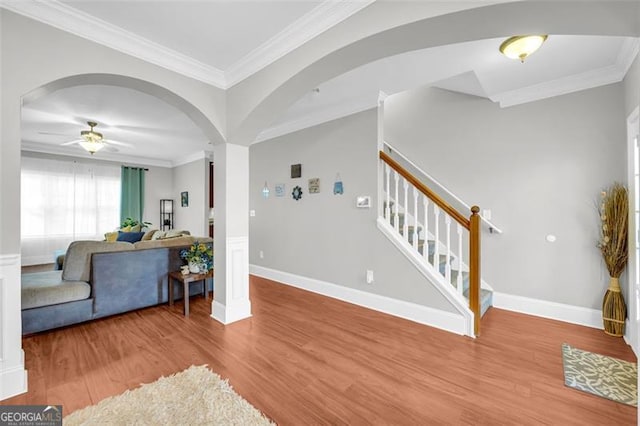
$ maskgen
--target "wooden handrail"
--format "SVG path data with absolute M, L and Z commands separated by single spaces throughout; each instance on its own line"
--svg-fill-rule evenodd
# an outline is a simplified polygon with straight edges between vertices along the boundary
M 478 206 L 472 206 L 471 209 L 472 214 L 470 218 L 469 251 L 470 249 L 469 270 L 469 306 L 474 315 L 474 334 L 479 337 L 480 327 L 480 289 L 481 285 L 480 260 L 480 233 L 481 219 L 479 213 L 480 210 Z
M 415 177 L 392 158 L 384 152 L 380 150 L 379 154 L 379 158 L 389 165 L 393 169 L 397 172 L 421 192 L 429 198 L 450 216 L 466 229 L 470 231 L 470 220 L 465 217 L 449 204 Z

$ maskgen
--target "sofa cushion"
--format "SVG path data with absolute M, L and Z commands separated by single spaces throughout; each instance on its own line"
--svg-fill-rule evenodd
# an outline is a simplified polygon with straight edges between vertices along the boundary
M 62 276 L 62 280 L 81 281 L 89 282 L 90 278 L 90 262 L 92 253 L 133 250 L 134 247 L 132 243 L 118 241 L 110 243 L 105 241 L 75 241 L 70 244 L 66 254 Z
M 61 276 L 63 271 L 48 271 L 36 273 L 23 274 L 21 281 L 22 309 L 28 309 L 86 299 L 90 297 L 91 289 L 90 285 L 83 281 L 63 281 Z
M 105 240 L 108 242 L 113 242 L 117 241 L 117 236 L 118 238 L 119 232 L 117 231 L 113 232 L 109 232 L 105 233 Z
M 132 243 L 134 243 L 141 240 L 145 233 L 143 232 L 119 232 L 118 234 L 117 241 L 124 241 Z
M 142 238 L 141 241 L 146 241 L 151 240 L 154 234 L 160 230 L 154 229 L 150 229 L 152 230 L 147 231 Z

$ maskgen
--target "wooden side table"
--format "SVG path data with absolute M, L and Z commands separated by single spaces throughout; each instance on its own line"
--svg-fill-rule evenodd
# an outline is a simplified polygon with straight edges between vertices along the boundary
M 187 275 L 184 275 L 179 271 L 170 272 L 168 277 L 169 285 L 169 305 L 173 307 L 174 301 L 174 293 L 173 289 L 174 285 L 173 281 L 176 280 L 183 284 L 184 302 L 184 315 L 189 316 L 189 288 L 191 283 L 196 282 L 203 281 L 203 292 L 206 300 L 208 300 L 208 292 L 207 279 L 213 278 L 214 274 L 213 269 L 204 274 L 200 273 L 191 273 Z

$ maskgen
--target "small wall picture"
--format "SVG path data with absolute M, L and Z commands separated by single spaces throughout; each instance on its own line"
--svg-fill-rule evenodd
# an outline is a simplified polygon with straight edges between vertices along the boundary
M 310 178 L 308 182 L 309 193 L 311 194 L 320 192 L 320 179 L 318 178 Z
M 285 184 L 281 183 L 282 184 L 275 184 L 275 189 L 274 187 L 276 197 L 284 197 L 285 195 Z
M 185 192 L 181 192 L 181 206 L 184 207 L 188 207 L 189 200 L 187 191 L 183 191 Z
M 371 206 L 371 197 L 369 196 L 358 196 L 356 199 L 356 207 L 359 208 L 370 208 Z
M 293 164 L 295 165 L 291 165 L 291 178 L 300 178 L 301 176 L 301 164 Z

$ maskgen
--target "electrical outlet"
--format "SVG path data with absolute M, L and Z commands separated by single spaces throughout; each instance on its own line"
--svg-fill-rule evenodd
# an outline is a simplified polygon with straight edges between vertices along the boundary
M 482 217 L 487 220 L 490 221 L 492 216 L 492 213 L 490 209 L 484 209 L 482 212 Z
M 249 215 L 251 217 L 255 217 L 256 215 L 256 214 L 255 210 L 250 210 Z
M 371 284 L 375 281 L 374 280 L 373 270 L 367 270 L 366 273 L 366 282 L 367 284 Z
M 264 253 L 261 249 L 259 252 L 259 255 L 260 259 L 264 259 Z

